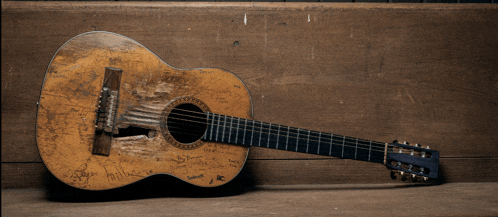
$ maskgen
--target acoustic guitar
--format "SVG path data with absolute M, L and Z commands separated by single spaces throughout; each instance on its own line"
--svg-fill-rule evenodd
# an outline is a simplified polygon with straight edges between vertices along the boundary
M 383 164 L 392 171 L 390 176 L 423 180 L 438 178 L 439 153 L 428 148 L 398 142 L 386 143 L 292 127 L 252 120 L 253 112 L 250 94 L 244 83 L 235 75 L 222 69 L 206 68 L 183 70 L 170 66 L 138 42 L 119 34 L 98 31 L 85 33 L 72 38 L 60 47 L 49 64 L 42 88 L 37 117 L 36 136 L 39 153 L 49 171 L 64 183 L 80 189 L 99 190 L 117 188 L 156 174 L 169 174 L 194 185 L 206 187 L 220 186 L 232 180 L 241 170 L 246 160 L 250 146 L 261 147 L 357 160 Z

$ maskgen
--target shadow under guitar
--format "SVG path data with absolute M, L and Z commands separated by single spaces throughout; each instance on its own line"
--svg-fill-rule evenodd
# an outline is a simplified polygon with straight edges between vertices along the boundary
M 154 175 L 129 185 L 114 189 L 98 191 L 83 190 L 72 187 L 60 181 L 49 172 L 45 175 L 44 186 L 46 190 L 46 199 L 51 201 L 64 202 L 96 202 L 119 201 L 154 198 L 172 197 L 181 198 L 199 198 L 226 197 L 239 195 L 250 192 L 259 191 L 291 191 L 314 190 L 347 190 L 386 189 L 406 188 L 421 187 L 433 185 L 441 185 L 446 183 L 446 179 L 444 165 L 440 164 L 438 179 L 427 182 L 413 182 L 409 180 L 404 182 L 399 181 L 399 184 L 353 184 L 325 185 L 259 185 L 250 167 L 244 167 L 241 171 L 238 176 L 226 184 L 218 187 L 208 188 L 195 186 L 169 175 Z
M 62 182 L 55 177 L 51 173 L 47 172 L 44 182 L 44 186 L 46 190 L 46 199 L 51 201 L 64 202 L 94 202 L 117 201 L 131 200 L 151 198 L 174 197 L 200 198 L 223 197 L 239 195 L 254 190 L 256 185 L 250 170 L 244 167 L 238 176 L 226 184 L 221 186 L 210 188 L 195 186 L 172 176 L 160 174 L 151 176 L 131 184 L 118 188 L 107 190 L 96 191 L 88 190 L 84 190 L 72 187 Z

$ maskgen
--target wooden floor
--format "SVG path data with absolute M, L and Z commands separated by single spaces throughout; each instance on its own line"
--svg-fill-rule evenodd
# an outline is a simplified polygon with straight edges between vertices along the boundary
M 136 198 L 125 196 L 120 200 L 119 195 L 115 195 L 113 201 L 103 202 L 96 198 L 87 198 L 83 200 L 72 202 L 67 201 L 81 196 L 68 194 L 55 196 L 49 191 L 41 190 L 2 190 L 2 216 L 196 216 L 201 215 L 206 216 L 498 216 L 498 182 L 490 183 L 452 183 L 433 186 L 400 185 L 386 184 L 364 185 L 279 185 L 259 186 L 239 192 L 234 195 L 217 196 L 201 194 L 184 197 L 175 195 L 158 195 L 147 198 Z

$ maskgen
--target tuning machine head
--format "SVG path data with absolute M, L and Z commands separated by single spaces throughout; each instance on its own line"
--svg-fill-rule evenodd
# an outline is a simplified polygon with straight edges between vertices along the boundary
M 410 179 L 410 180 L 414 182 L 423 181 L 428 181 L 429 179 L 430 178 L 414 174 L 410 174 L 402 171 L 396 170 L 392 170 L 390 174 L 391 179 L 396 180 L 399 175 L 401 178 L 400 180 L 402 181 L 406 181 Z

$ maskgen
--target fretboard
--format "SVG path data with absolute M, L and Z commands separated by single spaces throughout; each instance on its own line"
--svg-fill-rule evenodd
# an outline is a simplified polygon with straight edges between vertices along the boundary
M 223 115 L 207 112 L 207 128 L 206 132 L 202 138 L 207 141 L 213 141 L 232 144 L 261 147 L 312 154 L 337 157 L 379 163 L 383 163 L 384 159 L 385 143 L 378 142 L 345 136 L 292 127 Z

